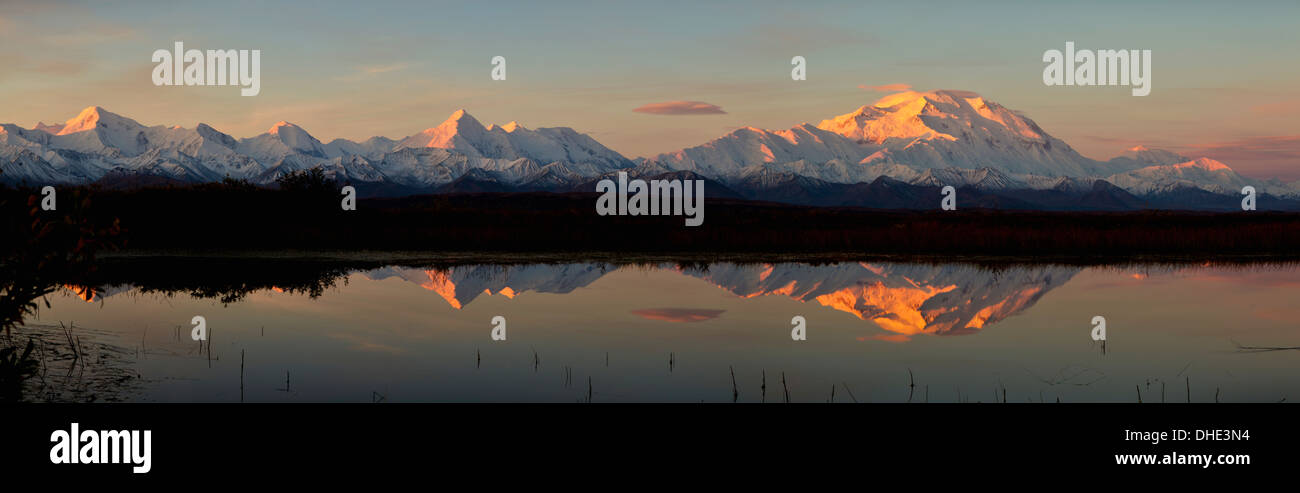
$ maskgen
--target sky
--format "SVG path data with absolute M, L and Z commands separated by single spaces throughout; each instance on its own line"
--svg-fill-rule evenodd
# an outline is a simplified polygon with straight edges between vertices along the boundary
M 1059 2 L 728 2 L 624 1 L 484 2 L 243 2 L 87 2 L 0 0 L 0 121 L 24 126 L 65 121 L 92 104 L 146 124 L 193 127 L 201 121 L 238 138 L 259 135 L 281 120 L 298 124 L 325 143 L 335 138 L 404 137 L 438 124 L 462 108 L 485 124 L 515 121 L 529 128 L 567 125 L 630 157 L 649 156 L 707 142 L 741 126 L 783 129 L 848 113 L 899 88 L 967 90 L 1021 112 L 1089 158 L 1108 159 L 1137 144 L 1219 159 L 1247 176 L 1300 180 L 1300 67 L 1294 59 L 1300 48 L 1300 2 Z M 261 94 L 245 98 L 233 87 L 154 86 L 152 53 L 178 41 L 193 49 L 261 49 Z M 1081 49 L 1152 49 L 1153 86 L 1149 96 L 1133 97 L 1128 87 L 1046 86 L 1042 81 L 1045 50 L 1064 50 L 1068 40 Z M 807 80 L 791 81 L 791 57 L 807 59 Z M 492 57 L 506 57 L 506 81 L 491 80 Z

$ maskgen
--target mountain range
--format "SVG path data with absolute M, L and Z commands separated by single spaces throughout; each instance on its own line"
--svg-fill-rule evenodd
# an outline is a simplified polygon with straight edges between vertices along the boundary
M 715 264 L 705 268 L 686 268 L 667 264 L 654 267 L 703 280 L 740 297 L 785 296 L 803 303 L 812 302 L 871 322 L 904 338 L 919 334 L 944 335 L 971 334 L 1033 306 L 1042 296 L 1072 279 L 1082 269 L 1068 266 L 1013 266 L 997 272 L 970 265 L 948 265 L 841 263 L 831 265 L 779 264 Z M 588 263 L 580 264 L 536 264 L 520 266 L 472 265 L 432 270 L 390 267 L 363 272 L 372 281 L 398 277 L 437 294 L 455 309 L 461 309 L 482 295 L 505 295 L 508 299 L 529 291 L 562 295 L 589 285 L 619 267 L 607 264 Z
M 704 144 L 654 156 L 629 159 L 587 135 L 565 127 L 529 129 L 515 122 L 485 126 L 462 109 L 437 125 L 398 140 L 380 136 L 357 142 L 338 138 L 325 144 L 294 123 L 279 121 L 263 134 L 239 140 L 201 122 L 194 128 L 147 126 L 94 105 L 62 124 L 27 127 L 0 123 L 0 183 L 33 185 L 94 183 L 109 187 L 165 183 L 203 183 L 232 178 L 269 186 L 290 172 L 320 167 L 330 178 L 357 185 L 365 194 L 382 195 L 459 192 L 570 191 L 595 192 L 594 182 L 624 172 L 642 178 L 702 178 L 712 187 L 705 195 L 812 205 L 929 209 L 937 207 L 940 187 L 955 186 L 963 207 L 1118 210 L 1143 209 L 1239 210 L 1242 187 L 1255 187 L 1260 209 L 1300 210 L 1300 184 L 1244 177 L 1222 162 L 1138 146 L 1107 162 L 1086 158 L 1023 115 L 968 91 L 897 92 L 843 115 L 781 131 L 743 127 Z
M 969 335 L 1032 307 L 1042 296 L 1072 279 L 1082 268 L 1066 266 L 1013 266 L 995 271 L 972 265 L 951 264 L 941 265 L 877 263 L 844 263 L 821 265 L 790 263 L 758 264 L 721 264 L 704 267 L 683 267 L 673 264 L 658 264 L 652 268 L 696 278 L 742 298 L 784 296 L 803 303 L 811 303 L 849 314 L 860 320 L 869 321 L 890 333 L 881 335 L 894 341 L 920 334 L 939 335 Z M 370 280 L 400 279 L 436 294 L 454 309 L 461 310 L 481 296 L 504 296 L 511 299 L 527 292 L 565 294 L 587 287 L 621 267 L 603 263 L 572 263 L 566 264 L 494 265 L 464 265 L 438 269 L 427 269 L 391 266 L 356 273 Z M 89 303 L 133 291 L 131 284 L 93 287 L 67 285 L 67 289 Z

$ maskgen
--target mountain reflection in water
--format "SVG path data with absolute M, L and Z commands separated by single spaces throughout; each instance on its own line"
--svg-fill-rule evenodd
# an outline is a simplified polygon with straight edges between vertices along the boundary
M 845 263 L 829 265 L 783 264 L 721 264 L 685 268 L 669 264 L 649 267 L 699 278 L 740 297 L 786 296 L 801 302 L 814 302 L 873 322 L 886 330 L 907 336 L 919 334 L 951 335 L 971 333 L 1032 306 L 1042 295 L 1068 281 L 1080 270 L 1073 267 L 1010 267 L 994 271 L 971 265 L 940 265 Z M 509 266 L 479 265 L 433 270 L 406 268 L 384 268 L 363 272 L 368 279 L 400 278 L 437 293 L 453 308 L 461 309 L 482 295 L 499 294 L 509 298 L 528 291 L 563 294 L 589 285 L 618 267 L 608 264 L 581 264 Z
M 834 386 L 839 400 L 941 402 L 999 400 L 1003 389 L 1020 401 L 1135 401 L 1134 386 L 1146 401 L 1279 401 L 1300 390 L 1295 351 L 1248 352 L 1235 345 L 1292 347 L 1297 342 L 1295 298 L 1300 292 L 1300 275 L 1289 265 L 1147 265 L 1102 267 L 849 262 L 818 264 L 794 263 L 620 264 L 601 262 L 453 265 L 346 265 L 291 261 L 215 260 L 172 265 L 175 259 L 139 259 L 105 268 L 89 281 L 69 281 L 26 327 L 54 327 L 75 321 L 75 331 L 113 337 L 140 383 L 123 400 L 208 401 L 583 401 L 588 396 L 573 381 L 597 381 L 592 401 L 730 401 L 730 369 L 735 369 L 743 401 L 770 402 L 784 398 L 765 394 L 784 372 L 795 401 L 827 401 Z M 1110 338 L 1106 354 L 1089 337 L 1093 315 L 1106 316 Z M 215 340 L 204 346 L 189 339 L 192 316 L 204 315 Z M 808 318 L 808 341 L 792 341 L 790 320 L 796 315 Z M 508 320 L 507 341 L 490 340 L 495 316 Z M 907 387 L 908 372 L 917 375 L 917 388 Z M 242 376 L 241 354 L 249 360 Z

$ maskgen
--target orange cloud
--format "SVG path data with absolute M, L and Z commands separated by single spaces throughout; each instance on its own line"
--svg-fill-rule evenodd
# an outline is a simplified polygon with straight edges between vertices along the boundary
M 910 90 L 911 86 L 909 84 L 895 83 L 893 84 L 877 85 L 873 86 L 867 85 L 859 85 L 858 88 L 864 90 L 868 90 L 878 92 L 897 92 Z
M 634 112 L 663 115 L 694 115 L 727 114 L 721 107 L 708 103 L 697 101 L 668 101 L 670 102 L 652 103 L 633 109 Z
M 656 308 L 654 309 L 647 309 L 633 310 L 630 312 L 648 320 L 658 320 L 672 322 L 699 322 L 716 318 L 726 310 L 678 308 Z

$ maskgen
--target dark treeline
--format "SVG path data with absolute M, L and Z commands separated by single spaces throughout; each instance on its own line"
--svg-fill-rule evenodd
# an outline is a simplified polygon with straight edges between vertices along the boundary
M 111 224 L 120 220 L 120 247 L 130 250 L 238 251 L 349 250 L 447 252 L 569 252 L 788 253 L 831 252 L 852 255 L 984 256 L 1048 258 L 1141 258 L 1149 256 L 1291 257 L 1300 251 L 1300 214 L 1272 212 L 1207 213 L 1199 212 L 1037 212 L 982 210 L 934 211 L 892 211 L 857 208 L 819 208 L 729 199 L 706 199 L 703 226 L 685 227 L 683 216 L 599 216 L 595 210 L 596 195 L 579 193 L 442 194 L 394 198 L 361 198 L 356 211 L 342 211 L 338 188 L 313 184 L 276 190 L 255 187 L 241 181 L 180 187 L 127 190 L 59 189 L 60 197 L 88 197 L 87 207 L 71 207 L 38 214 L 91 224 Z M 3 220 L 12 227 L 32 221 L 30 201 L 36 190 L 0 189 L 4 199 Z

